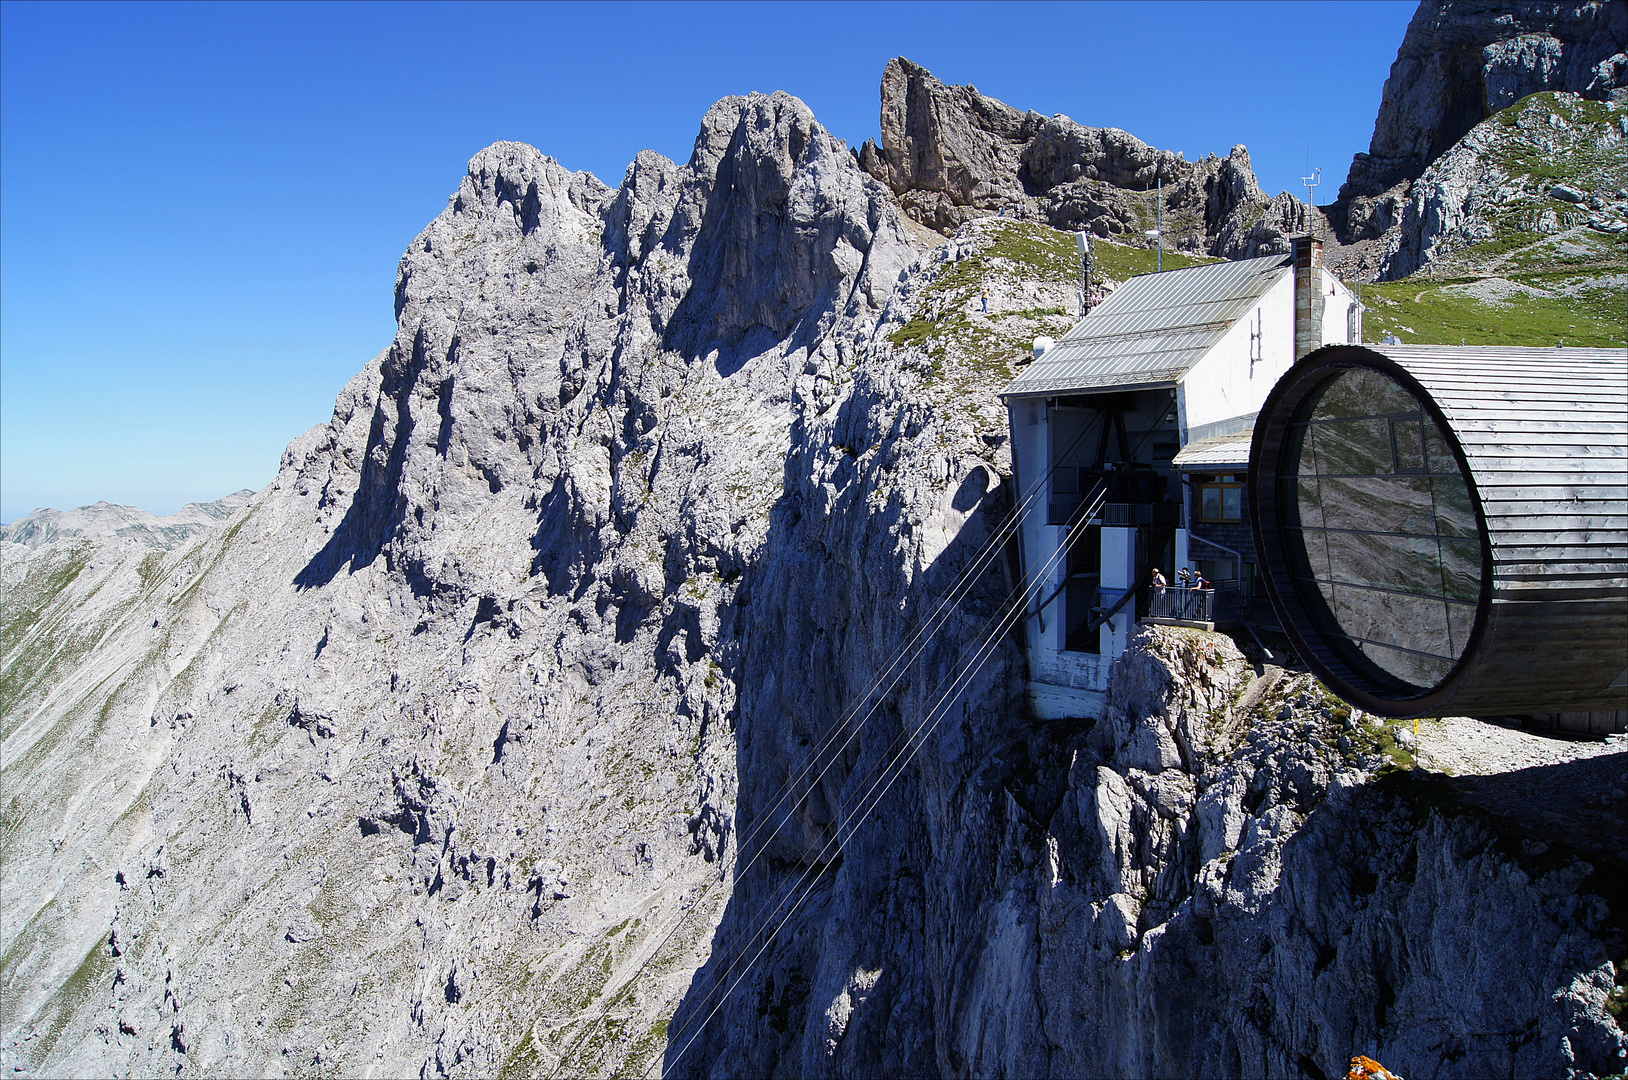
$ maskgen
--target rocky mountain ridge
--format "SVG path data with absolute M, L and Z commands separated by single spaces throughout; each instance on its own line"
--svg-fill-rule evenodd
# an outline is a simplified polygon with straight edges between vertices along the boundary
M 825 407 L 917 245 L 886 195 L 793 97 L 728 98 L 708 113 L 690 163 L 641 154 L 615 192 L 516 143 L 477 154 L 460 189 L 403 258 L 396 289 L 400 334 L 340 395 L 333 420 L 291 443 L 277 478 L 222 530 L 170 552 L 138 552 L 83 540 L 5 549 L 4 1052 L 7 1074 L 241 1071 L 487 1074 L 557 1056 L 614 997 L 623 1037 L 573 1052 L 585 1071 L 660 1056 L 659 1028 L 709 939 L 719 861 L 732 833 L 739 615 L 799 415 Z M 651 953 L 671 971 L 622 986 Z
M 1067 117 L 1019 111 L 968 86 L 947 86 L 906 58 L 889 60 L 882 79 L 881 145 L 868 140 L 857 154 L 862 168 L 893 190 L 907 216 L 948 236 L 969 220 L 993 214 L 1040 222 L 1064 231 L 1088 231 L 1101 237 L 1145 243 L 1142 234 L 1155 223 L 1155 189 L 1162 181 L 1166 243 L 1172 249 L 1237 258 L 1287 250 L 1286 233 L 1300 225 L 1295 203 L 1268 199 L 1256 182 L 1245 147 L 1236 145 L 1227 157 L 1188 162 L 1178 153 L 1158 150 L 1120 129 L 1083 127 Z
M 1628 103 L 1628 6 L 1616 0 L 1451 3 L 1425 0 L 1410 23 L 1385 87 L 1370 149 L 1356 156 L 1334 204 L 1310 207 L 1286 191 L 1270 198 L 1258 187 L 1244 146 L 1196 162 L 1153 148 L 1120 129 L 1083 127 L 1066 116 L 1023 112 L 967 86 L 947 86 L 903 56 L 888 62 L 882 82 L 881 145 L 868 141 L 858 153 L 862 168 L 890 187 L 908 217 L 947 235 L 973 218 L 997 213 L 1139 245 L 1155 217 L 1150 189 L 1164 181 L 1166 247 L 1232 259 L 1287 251 L 1287 236 L 1310 231 L 1326 240 L 1328 266 L 1355 280 L 1393 280 L 1416 272 L 1469 237 L 1493 233 L 1494 189 L 1482 176 L 1482 163 L 1516 154 L 1531 137 L 1508 120 L 1492 122 L 1535 93 L 1560 102 L 1559 113 L 1586 111 L 1592 102 Z M 1548 133 L 1551 170 L 1590 149 L 1609 149 L 1596 131 L 1562 127 Z M 1583 198 L 1618 199 L 1613 181 L 1584 185 Z M 1590 171 L 1562 173 L 1573 184 L 1593 178 Z M 1608 234 L 1621 215 L 1607 212 L 1600 220 Z
M 119 506 L 104 501 L 65 512 L 45 507 L 0 528 L 0 541 L 35 547 L 58 540 L 86 537 L 127 539 L 149 549 L 169 550 L 205 531 L 219 527 L 239 509 L 248 503 L 254 492 L 244 489 L 220 499 L 204 503 L 188 503 L 173 515 L 159 516 L 133 506 Z
M 1618 0 L 1523 0 L 1513 3 L 1484 0 L 1423 0 L 1411 21 L 1386 82 L 1369 152 L 1357 154 L 1337 200 L 1342 206 L 1389 191 L 1414 179 L 1468 134 L 1473 127 L 1532 93 L 1560 90 L 1601 102 L 1628 85 L 1628 8 Z
M 1005 413 L 997 396 L 1027 342 L 1077 310 L 1069 237 L 1036 220 L 1048 197 L 932 235 L 900 209 L 912 205 L 821 127 L 794 96 L 727 98 L 708 112 L 687 163 L 641 153 L 615 190 L 515 142 L 485 149 L 399 265 L 396 339 L 342 391 L 331 420 L 292 442 L 275 480 L 222 527 L 163 552 L 89 538 L 0 547 L 4 806 L 0 806 L 0 1059 L 8 1075 L 609 1075 L 664 1067 L 675 1075 L 1332 1074 L 1360 1050 L 1411 1076 L 1608 1072 L 1620 1058 L 1621 852 L 1574 848 L 1493 817 L 1407 768 L 1403 732 L 1344 713 L 1307 679 L 1251 666 L 1224 637 L 1152 631 L 1116 672 L 1112 711 L 1095 724 L 1037 725 L 1024 712 L 1021 652 L 1000 629 L 1017 573 L 999 543 L 1012 515 Z M 1621 751 L 1548 763 L 1578 786 Z M 1144 151 L 1057 125 L 1055 132 L 1135 162 Z M 961 214 L 948 186 L 920 207 Z

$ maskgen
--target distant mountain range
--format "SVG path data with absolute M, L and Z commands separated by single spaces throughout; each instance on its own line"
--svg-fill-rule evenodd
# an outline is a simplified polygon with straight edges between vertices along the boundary
M 204 531 L 220 527 L 231 515 L 248 503 L 254 492 L 245 488 L 221 499 L 205 503 L 190 503 L 171 515 L 159 516 L 133 506 L 117 505 L 104 501 L 65 512 L 45 507 L 0 528 L 0 541 L 35 547 L 61 539 L 88 538 L 128 540 L 152 549 L 169 550 Z

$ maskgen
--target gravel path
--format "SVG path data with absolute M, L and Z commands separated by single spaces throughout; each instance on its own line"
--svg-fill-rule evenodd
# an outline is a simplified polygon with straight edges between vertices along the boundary
M 1628 741 L 1577 740 L 1539 735 L 1515 728 L 1465 717 L 1421 721 L 1419 761 L 1428 769 L 1458 775 L 1486 775 L 1628 752 Z

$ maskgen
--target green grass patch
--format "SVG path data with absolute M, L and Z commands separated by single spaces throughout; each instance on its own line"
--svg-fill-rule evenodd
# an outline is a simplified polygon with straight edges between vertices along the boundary
M 991 313 L 988 317 L 992 320 L 1002 320 L 1010 318 L 1036 319 L 1053 316 L 1069 316 L 1067 310 L 1060 307 L 1051 307 L 1049 308 L 1036 308 L 1005 312 Z
M 62 561 L 40 578 L 33 574 L 29 575 L 14 589 L 10 590 L 0 611 L 0 654 L 9 655 L 19 642 L 88 566 L 92 555 L 92 544 L 85 542 L 73 546 L 61 557 Z
M 1022 281 L 1073 290 L 1078 285 L 1081 267 L 1076 235 L 1033 223 L 1001 220 L 982 224 L 981 243 L 962 248 L 959 258 L 940 263 L 932 280 L 922 290 L 915 317 L 893 328 L 887 335 L 893 346 L 915 350 L 927 358 L 926 383 L 941 384 L 958 400 L 964 400 L 987 388 L 988 382 L 1004 382 L 1016 374 L 1012 363 L 1029 353 L 1036 335 L 1059 336 L 1067 332 L 1075 319 L 1065 307 L 1052 305 L 986 313 L 980 300 L 996 282 Z M 1157 252 L 1100 240 L 1093 241 L 1093 275 L 1120 280 L 1155 269 Z M 1221 260 L 1166 251 L 1165 269 L 1177 269 Z
M 1621 1028 L 1625 1010 L 1628 1010 L 1628 961 L 1619 961 L 1614 962 L 1614 985 L 1606 1000 L 1605 1009 L 1618 1023 Z
M 1582 99 L 1572 95 L 1546 91 L 1528 96 L 1498 115 L 1495 122 L 1508 134 L 1504 148 L 1492 155 L 1495 163 L 1514 175 L 1528 177 L 1539 182 L 1581 182 L 1589 188 L 1613 175 L 1628 171 L 1619 146 L 1607 145 L 1621 111 L 1609 103 Z M 1554 138 L 1556 128 L 1554 117 L 1574 132 L 1574 139 L 1557 147 Z
M 1388 764 L 1381 767 L 1381 773 L 1399 770 L 1410 771 L 1416 767 L 1417 761 L 1412 753 L 1400 745 L 1396 738 L 1400 725 L 1412 725 L 1414 721 L 1387 721 L 1377 724 L 1362 724 L 1352 740 L 1372 752 L 1376 752 L 1388 759 Z
M 1418 275 L 1396 282 L 1364 285 L 1364 338 L 1376 342 L 1389 332 L 1405 343 L 1527 346 L 1622 347 L 1628 340 L 1620 289 L 1606 285 L 1567 296 L 1512 295 L 1501 301 L 1481 300 L 1449 287 L 1456 282 L 1431 281 Z M 1517 275 L 1511 278 L 1543 288 L 1541 277 Z
M 542 1059 L 532 1031 L 528 1030 L 500 1067 L 498 1071 L 499 1080 L 510 1080 L 514 1078 L 531 1077 L 541 1073 Z

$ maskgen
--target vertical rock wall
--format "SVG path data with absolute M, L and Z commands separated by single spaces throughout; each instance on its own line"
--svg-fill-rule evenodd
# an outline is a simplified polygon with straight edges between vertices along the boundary
M 1625 950 L 1622 852 L 1555 850 L 1467 803 L 1447 779 L 1399 771 L 1379 749 L 1387 735 L 1357 720 L 1306 676 L 1255 676 L 1226 638 L 1194 631 L 1146 629 L 1114 670 L 1107 715 L 1095 723 L 1034 725 L 995 683 L 928 737 L 896 786 L 912 794 L 853 827 L 838 859 L 825 855 L 812 893 L 759 956 L 754 935 L 808 864 L 806 830 L 776 835 L 783 848 L 738 882 L 711 958 L 675 1019 L 667 1064 L 676 1075 L 1336 1076 L 1361 1052 L 1408 1076 L 1601 1075 L 1621 1070 L 1628 1039 L 1606 1007 Z M 742 718 L 759 746 L 785 729 L 748 693 Z M 918 720 L 909 703 L 864 736 L 886 743 Z M 836 834 L 856 801 L 852 788 L 819 801 Z M 778 740 L 789 762 L 744 754 L 756 770 L 787 772 L 801 764 L 793 740 Z M 697 1039 L 684 1043 L 729 978 L 737 984 Z M 848 775 L 859 778 L 873 765 L 861 751 Z M 743 791 L 742 821 L 755 811 Z

